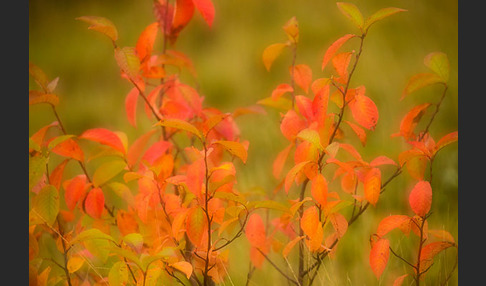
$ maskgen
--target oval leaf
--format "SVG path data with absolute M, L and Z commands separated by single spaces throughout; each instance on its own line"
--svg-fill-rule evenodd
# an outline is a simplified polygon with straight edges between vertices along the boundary
M 358 8 L 354 4 L 350 3 L 341 2 L 337 2 L 336 4 L 343 15 L 350 19 L 353 24 L 358 28 L 362 30 L 364 24 L 364 20 L 362 15 Z
M 378 280 L 383 272 L 388 262 L 390 253 L 389 246 L 389 241 L 386 239 L 381 239 L 375 242 L 371 250 L 369 258 L 369 262 L 373 272 Z
M 264 50 L 262 56 L 262 60 L 264 64 L 267 71 L 269 71 L 272 65 L 275 60 L 281 53 L 283 49 L 283 48 L 288 45 L 284 43 L 277 43 L 267 46 Z
M 92 217 L 96 218 L 100 218 L 102 214 L 104 206 L 105 200 L 103 192 L 101 188 L 93 188 L 88 194 L 85 200 L 84 205 L 86 213 Z
M 411 192 L 409 196 L 409 203 L 414 213 L 423 218 L 430 210 L 432 201 L 432 190 L 429 181 L 419 181 L 414 187 Z
M 102 185 L 120 173 L 126 167 L 126 163 L 124 161 L 118 160 L 113 160 L 115 161 L 106 162 L 99 166 L 95 171 L 92 180 L 94 187 L 98 187 Z
M 84 16 L 80 17 L 77 17 L 76 20 L 80 20 L 92 25 L 87 28 L 89 29 L 97 31 L 109 37 L 112 41 L 116 41 L 118 38 L 118 34 L 117 30 L 115 26 L 111 21 L 106 18 L 97 16 Z

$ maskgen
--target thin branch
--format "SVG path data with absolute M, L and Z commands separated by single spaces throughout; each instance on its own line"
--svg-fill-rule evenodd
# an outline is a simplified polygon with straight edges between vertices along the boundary
M 289 281 L 297 285 L 301 285 L 296 281 L 294 280 L 290 277 L 278 267 L 275 263 L 271 261 L 267 255 L 258 248 L 256 248 L 265 258 L 275 269 Z

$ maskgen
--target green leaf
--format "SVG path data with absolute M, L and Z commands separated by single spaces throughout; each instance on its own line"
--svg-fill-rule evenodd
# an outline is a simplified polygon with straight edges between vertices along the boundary
M 106 162 L 99 166 L 94 173 L 92 181 L 94 186 L 97 187 L 101 186 L 103 184 L 111 179 L 117 175 L 126 167 L 126 163 L 120 160 L 113 160 L 115 161 Z
M 89 29 L 97 31 L 109 37 L 112 41 L 116 41 L 118 38 L 118 34 L 117 30 L 115 26 L 111 21 L 106 18 L 97 16 L 80 16 L 82 17 L 77 17 L 76 20 L 79 20 L 92 25 L 87 28 Z
M 128 268 L 124 261 L 119 261 L 115 263 L 114 263 L 108 274 L 108 281 L 110 286 L 125 286 L 128 281 Z
M 216 198 L 229 200 L 241 203 L 241 204 L 246 205 L 247 201 L 246 199 L 241 196 L 236 195 L 232 193 L 226 192 L 215 192 L 213 196 L 214 197 Z
M 130 233 L 123 237 L 123 240 L 124 242 L 135 250 L 139 252 L 142 248 L 143 244 L 143 238 L 141 234 L 139 233 Z
M 364 30 L 367 31 L 371 25 L 378 21 L 383 19 L 394 14 L 399 13 L 397 12 L 407 11 L 407 10 L 399 8 L 392 7 L 388 7 L 379 10 L 366 19 L 364 25 Z
M 34 199 L 33 205 L 33 209 L 36 215 L 40 216 L 44 222 L 45 221 L 50 227 L 54 223 L 56 219 L 59 212 L 59 195 L 58 191 L 53 185 L 48 185 L 41 189 Z
M 40 181 L 46 169 L 46 165 L 48 161 L 48 157 L 46 157 L 41 155 L 38 155 L 34 156 L 29 156 L 29 193 L 35 185 Z
M 183 120 L 178 119 L 174 118 L 166 118 L 168 119 L 163 119 L 158 122 L 153 126 L 163 126 L 177 129 L 186 131 L 191 133 L 195 135 L 200 139 L 202 139 L 202 136 L 200 132 L 195 126 L 190 123 Z
M 101 239 L 110 241 L 116 243 L 116 240 L 111 236 L 107 234 L 102 232 L 101 230 L 94 228 L 92 229 L 84 230 L 73 239 L 70 241 L 70 245 L 72 245 L 79 242 L 96 239 Z
M 127 259 L 133 262 L 142 270 L 142 264 L 140 260 L 137 255 L 130 250 L 126 249 L 122 249 L 116 246 L 111 248 L 111 252 L 112 252 L 121 256 L 122 257 Z
M 434 73 L 420 73 L 411 77 L 408 82 L 402 94 L 401 100 L 402 100 L 408 95 L 420 89 L 433 84 L 440 83 L 445 83 L 443 79 L 438 75 Z
M 104 239 L 89 239 L 91 240 L 86 240 L 83 242 L 86 249 L 93 255 L 94 259 L 99 260 L 98 264 L 99 263 L 100 263 L 104 264 L 107 260 L 109 256 L 110 252 L 110 242 Z
M 116 47 L 114 53 L 114 55 L 117 63 L 121 70 L 128 75 L 132 79 L 137 77 L 140 67 L 140 61 L 136 53 L 135 48 L 131 47 L 126 47 L 120 48 Z
M 141 258 L 141 262 L 142 270 L 145 271 L 147 270 L 151 263 L 161 259 L 166 259 L 170 257 L 176 256 L 176 252 L 175 252 L 177 248 L 173 247 L 164 247 L 163 250 L 154 255 L 148 256 Z
M 31 149 L 35 151 L 40 152 L 41 150 L 41 148 L 39 144 L 30 138 L 29 139 L 29 149 Z
M 447 82 L 449 80 L 450 68 L 450 64 L 448 58 L 446 54 L 442 52 L 433 52 L 429 54 L 424 58 L 424 64 L 439 76 L 443 81 L 443 82 Z
M 251 209 L 264 208 L 277 210 L 287 212 L 289 212 L 289 208 L 286 206 L 275 201 L 267 200 L 265 201 L 253 201 L 248 204 L 248 208 Z
M 233 141 L 229 141 L 221 140 L 213 143 L 213 144 L 217 144 L 221 145 L 230 153 L 235 156 L 239 158 L 244 162 L 242 163 L 246 163 L 248 155 L 246 148 L 239 142 Z
M 257 101 L 257 104 L 281 110 L 288 110 L 292 108 L 292 103 L 289 99 L 282 97 L 280 97 L 276 100 L 272 99 L 271 97 L 267 97 Z
M 41 69 L 37 66 L 29 61 L 29 73 L 33 78 L 38 85 L 46 92 L 48 91 L 48 88 L 49 80 L 47 76 L 43 71 L 42 69 Z
M 361 30 L 363 29 L 364 24 L 364 20 L 362 15 L 358 8 L 353 4 L 352 3 L 338 2 L 337 1 L 337 5 L 342 14 L 351 20 L 353 24 Z

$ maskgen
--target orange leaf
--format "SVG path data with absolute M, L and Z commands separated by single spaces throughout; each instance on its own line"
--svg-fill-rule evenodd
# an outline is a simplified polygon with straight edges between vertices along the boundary
M 37 104 L 42 103 L 48 103 L 54 106 L 58 105 L 59 101 L 59 98 L 55 94 L 45 93 L 35 90 L 30 90 L 29 93 L 29 105 Z
M 298 64 L 300 65 L 295 65 L 293 69 L 290 66 L 289 70 L 290 74 L 293 78 L 296 84 L 305 91 L 306 95 L 307 94 L 312 81 L 312 71 L 308 65 L 302 64 Z
M 125 109 L 129 123 L 134 127 L 136 127 L 136 115 L 137 101 L 139 93 L 139 90 L 135 87 L 130 90 L 125 99 Z
M 285 178 L 285 181 L 284 186 L 287 194 L 291 186 L 295 180 L 298 174 L 302 172 L 305 168 L 305 166 L 313 162 L 311 161 L 305 161 L 299 163 L 290 169 Z
M 314 206 L 311 206 L 305 210 L 302 216 L 300 223 L 300 225 L 305 235 L 306 235 L 311 238 L 315 235 L 317 230 L 318 226 L 320 226 L 319 215 L 318 209 Z
M 321 67 L 322 71 L 326 67 L 327 63 L 333 58 L 336 53 L 344 43 L 345 43 L 350 39 L 354 37 L 356 37 L 356 35 L 352 34 L 346 34 L 334 42 L 326 51 L 324 55 Z
M 60 188 L 65 167 L 69 161 L 69 159 L 66 159 L 63 161 L 58 165 L 56 167 L 50 174 L 49 176 L 49 180 L 50 184 L 54 186 L 59 190 Z
M 293 89 L 289 84 L 283 83 L 284 84 L 280 84 L 272 91 L 271 98 L 274 100 L 276 100 L 283 95 L 288 92 L 292 92 L 293 90 Z
M 392 165 L 398 166 L 397 165 L 397 163 L 391 159 L 387 157 L 382 155 L 377 157 L 370 162 L 370 166 L 375 167 L 382 165 L 387 165 L 385 164 Z
M 448 145 L 458 140 L 458 131 L 454 131 L 456 132 L 452 132 L 442 137 L 436 144 L 434 153 L 438 152 L 439 150 Z
M 57 154 L 65 157 L 72 158 L 79 161 L 84 161 L 84 154 L 82 150 L 77 143 L 77 142 L 70 138 L 68 138 L 68 139 L 56 145 L 51 151 Z
M 346 83 L 348 74 L 347 70 L 353 53 L 351 52 L 343 52 L 345 53 L 340 53 L 336 55 L 332 58 L 332 63 L 334 68 L 339 76 L 343 78 Z
M 295 144 L 289 144 L 289 145 L 279 152 L 276 158 L 273 163 L 273 166 L 272 173 L 275 178 L 278 179 L 287 159 L 291 149 L 294 145 Z
M 374 206 L 375 206 L 379 198 L 380 193 L 381 189 L 381 173 L 380 169 L 376 168 L 371 168 L 367 173 L 364 180 L 364 191 L 366 200 L 372 204 Z
M 433 84 L 440 83 L 444 83 L 444 81 L 439 75 L 431 73 L 420 73 L 411 77 L 406 85 L 405 89 L 403 90 L 402 95 L 400 100 L 402 100 L 407 96 L 412 93 L 420 89 Z
M 416 106 L 409 111 L 403 118 L 401 121 L 400 126 L 400 135 L 404 137 L 407 140 L 414 139 L 415 136 L 413 132 L 422 117 L 425 113 L 427 109 L 431 104 L 429 103 L 425 103 Z
M 425 156 L 415 156 L 407 160 L 406 168 L 411 177 L 412 177 L 417 180 L 423 180 L 425 173 L 425 171 L 427 166 L 428 158 Z
M 328 184 L 327 181 L 323 175 L 319 173 L 314 178 L 311 182 L 311 194 L 315 201 L 319 203 L 321 207 L 324 207 L 327 203 Z
M 132 144 L 128 150 L 126 158 L 127 158 L 127 163 L 130 167 L 134 167 L 137 161 L 140 157 L 145 147 L 152 136 L 154 134 L 158 131 L 154 129 L 152 129 L 135 140 Z
M 453 237 L 448 231 L 442 230 L 429 230 L 428 232 L 438 239 L 442 241 L 449 242 L 455 244 L 455 241 Z
M 151 55 L 157 34 L 159 26 L 158 22 L 155 22 L 150 24 L 143 30 L 138 39 L 135 48 L 138 57 L 140 61 L 141 62 L 142 62 L 148 59 Z
M 408 275 L 409 274 L 406 274 L 402 275 L 396 278 L 394 281 L 392 286 L 400 286 L 402 285 L 404 280 Z
M 175 9 L 174 16 L 172 21 L 172 25 L 171 32 L 172 34 L 176 35 L 189 23 L 192 18 L 194 14 L 194 4 L 192 0 L 177 0 L 175 5 Z
M 400 228 L 406 235 L 410 230 L 410 217 L 409 217 L 405 215 L 391 215 L 387 217 L 386 217 L 380 221 L 380 222 L 377 229 L 377 234 L 380 238 L 381 237 L 385 235 L 389 232 L 396 228 Z
M 282 27 L 287 36 L 292 43 L 297 43 L 299 38 L 299 32 L 298 21 L 297 21 L 295 16 L 294 16 L 288 20 L 283 27 Z
M 86 188 L 87 183 L 86 179 L 87 180 L 85 175 L 79 175 L 68 181 L 67 181 L 63 187 L 64 187 L 65 191 L 64 196 L 67 207 L 72 211 L 75 207 L 77 203 L 84 195 Z
M 266 240 L 266 235 L 264 223 L 260 215 L 254 212 L 249 218 L 247 224 L 245 228 L 245 233 L 248 240 L 251 246 L 256 248 L 263 249 L 265 248 Z
M 295 111 L 291 109 L 285 114 L 280 125 L 280 129 L 282 133 L 288 141 L 293 141 L 299 132 L 306 127 L 306 123 Z
M 87 28 L 89 29 L 97 31 L 109 37 L 112 41 L 116 41 L 118 39 L 118 35 L 117 30 L 114 24 L 109 20 L 103 17 L 95 16 L 84 16 L 76 18 L 76 20 L 80 20 L 92 25 Z
M 382 274 L 388 262 L 390 253 L 389 246 L 389 241 L 386 239 L 380 239 L 375 242 L 371 250 L 369 258 L 369 262 L 373 272 L 378 279 Z
M 208 25 L 210 28 L 212 25 L 214 20 L 215 14 L 215 8 L 211 0 L 193 0 L 193 2 L 196 8 L 202 16 L 205 21 Z
M 298 242 L 304 238 L 306 237 L 304 236 L 298 236 L 285 245 L 285 246 L 282 251 L 282 254 L 284 258 L 287 258 L 288 255 L 293 248 Z
M 343 237 L 346 232 L 348 228 L 348 223 L 345 217 L 341 214 L 337 212 L 333 213 L 332 213 L 329 217 L 331 221 L 332 225 L 335 230 L 338 237 L 339 238 Z
M 356 135 L 357 135 L 363 147 L 364 146 L 366 145 L 367 137 L 366 132 L 359 126 L 349 121 L 345 120 L 344 122 L 348 124 Z
M 88 194 L 85 201 L 85 210 L 87 214 L 95 218 L 100 218 L 104 208 L 105 198 L 103 192 L 101 188 L 93 188 Z
M 411 192 L 409 196 L 409 202 L 412 209 L 417 216 L 423 217 L 430 211 L 432 200 L 432 190 L 429 181 L 419 181 L 414 187 Z
M 283 48 L 287 46 L 287 44 L 283 43 L 275 43 L 266 47 L 263 52 L 262 56 L 262 60 L 266 69 L 269 71 L 272 65 L 275 60 L 281 53 L 283 49 Z
M 188 280 L 191 277 L 193 269 L 192 265 L 188 262 L 184 261 L 182 261 L 178 262 L 169 264 L 170 267 L 174 268 L 179 271 L 185 274 Z
M 230 153 L 235 156 L 239 158 L 244 162 L 242 163 L 246 163 L 247 157 L 248 155 L 247 150 L 243 144 L 239 142 L 233 141 L 228 141 L 220 140 L 212 143 L 221 145 Z
M 442 251 L 450 247 L 454 246 L 454 244 L 450 242 L 443 241 L 439 241 L 437 242 L 433 242 L 428 244 L 423 247 L 421 252 L 420 255 L 420 270 L 421 272 L 428 268 L 432 263 L 435 256 Z
M 374 130 L 378 120 L 379 116 L 378 110 L 374 102 L 368 97 L 361 93 L 357 93 L 354 98 L 349 104 L 350 109 L 353 117 L 355 121 L 363 127 L 370 130 Z
M 187 213 L 186 226 L 186 232 L 188 237 L 193 244 L 197 247 L 206 242 L 202 241 L 206 231 L 207 233 L 208 224 L 205 213 L 201 207 L 196 206 L 189 209 Z
M 111 147 L 125 154 L 125 148 L 120 138 L 113 132 L 107 129 L 103 128 L 92 128 L 94 129 L 89 129 L 84 132 L 79 138 L 97 142 Z

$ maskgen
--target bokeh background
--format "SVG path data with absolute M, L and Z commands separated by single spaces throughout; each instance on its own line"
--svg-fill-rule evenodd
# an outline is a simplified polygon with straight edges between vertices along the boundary
M 275 61 L 270 71 L 266 71 L 261 59 L 264 48 L 270 44 L 287 40 L 281 26 L 294 15 L 299 22 L 300 40 L 296 64 L 308 64 L 313 69 L 313 78 L 329 77 L 329 70 L 320 71 L 322 56 L 329 45 L 345 33 L 359 33 L 339 11 L 334 0 L 212 0 L 217 11 L 213 27 L 209 28 L 198 13 L 180 35 L 175 47 L 190 57 L 198 74 L 196 79 L 187 74 L 182 74 L 186 83 L 198 87 L 205 100 L 204 104 L 229 113 L 238 107 L 254 105 L 258 100 L 270 96 L 272 90 L 280 83 L 287 82 L 291 55 L 286 51 Z M 143 116 L 138 117 L 138 129 L 130 126 L 125 116 L 124 99 L 131 86 L 120 77 L 110 41 L 101 34 L 88 30 L 86 23 L 75 20 L 78 16 L 92 15 L 106 17 L 116 25 L 119 33 L 118 46 L 134 46 L 141 31 L 149 24 L 155 21 L 151 0 L 93 0 L 73 1 L 51 0 L 30 0 L 29 5 L 29 60 L 43 69 L 50 78 L 60 77 L 56 93 L 61 97 L 58 111 L 69 134 L 79 134 L 88 128 L 101 127 L 125 132 L 130 142 L 149 129 L 152 123 Z M 373 25 L 366 39 L 363 53 L 351 85 L 366 85 L 367 94 L 376 102 L 380 115 L 376 130 L 368 135 L 367 148 L 356 145 L 366 161 L 383 154 L 397 160 L 398 153 L 406 147 L 400 138 L 390 138 L 390 134 L 397 132 L 402 117 L 414 106 L 423 102 L 437 102 L 441 91 L 439 87 L 428 87 L 400 101 L 401 93 L 408 79 L 414 74 L 427 71 L 422 59 L 430 52 L 441 51 L 448 55 L 451 66 L 449 90 L 440 111 L 431 128 L 432 136 L 436 139 L 458 129 L 458 1 L 382 0 L 371 1 L 353 0 L 365 17 L 382 8 L 391 6 L 406 9 L 407 12 L 397 14 Z M 382 279 L 376 280 L 368 266 L 369 237 L 375 230 L 380 219 L 389 214 L 412 214 L 407 203 L 408 193 L 412 186 L 409 174 L 403 174 L 392 182 L 380 201 L 379 207 L 370 209 L 351 227 L 339 246 L 336 258 L 326 262 L 315 282 L 327 285 L 389 285 L 391 279 L 409 270 L 393 256 Z M 243 138 L 250 141 L 249 157 L 246 165 L 239 165 L 238 187 L 241 192 L 255 192 L 255 198 L 260 199 L 271 193 L 278 181 L 271 176 L 271 167 L 276 154 L 285 147 L 286 141 L 279 131 L 280 112 L 266 108 L 268 115 L 247 115 L 237 119 Z M 458 212 L 458 144 L 452 144 L 442 151 L 434 161 L 433 206 L 434 213 L 428 222 L 431 228 L 449 230 L 457 240 Z M 231 248 L 228 286 L 245 284 L 249 260 L 246 238 L 240 238 Z M 29 135 L 55 119 L 49 107 L 38 105 L 29 107 Z M 267 263 L 254 273 L 251 285 L 271 285 L 285 280 Z M 453 265 L 455 257 L 454 249 L 438 256 L 430 276 L 443 277 Z M 394 248 L 405 251 L 410 247 L 408 237 L 390 236 Z M 457 285 L 457 272 L 448 285 Z M 30 78 L 29 89 L 37 88 Z M 279 194 L 278 199 L 285 200 L 284 196 Z M 433 279 L 426 285 L 435 285 Z M 298 195 L 290 193 L 290 199 Z M 278 256 L 271 256 L 278 262 Z

